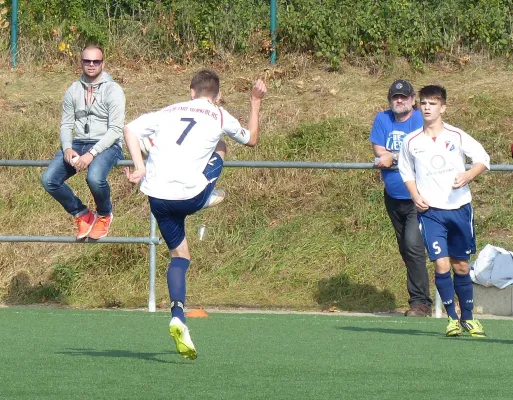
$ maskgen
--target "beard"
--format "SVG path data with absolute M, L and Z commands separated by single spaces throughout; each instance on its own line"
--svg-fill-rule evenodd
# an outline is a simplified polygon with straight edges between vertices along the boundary
M 402 118 L 406 116 L 412 111 L 413 107 L 411 106 L 404 106 L 399 108 L 397 107 L 392 107 L 392 111 L 394 114 L 396 118 Z

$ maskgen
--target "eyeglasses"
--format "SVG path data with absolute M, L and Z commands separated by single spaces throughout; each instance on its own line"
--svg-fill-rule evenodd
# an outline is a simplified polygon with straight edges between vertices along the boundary
M 103 62 L 103 60 L 95 60 L 83 59 L 81 60 L 83 65 L 90 65 L 92 63 L 95 67 L 100 66 Z

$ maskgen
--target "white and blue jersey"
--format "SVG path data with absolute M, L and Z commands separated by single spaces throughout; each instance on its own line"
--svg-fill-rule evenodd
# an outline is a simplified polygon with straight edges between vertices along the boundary
M 435 138 L 425 134 L 422 128 L 408 135 L 404 140 L 399 159 L 399 170 L 404 182 L 414 182 L 419 193 L 429 205 L 428 211 L 417 213 L 420 229 L 431 261 L 446 257 L 464 260 L 468 260 L 476 251 L 473 212 L 470 203 L 472 198 L 468 184 L 458 188 L 453 188 L 455 179 L 458 174 L 465 172 L 465 165 L 466 157 L 470 158 L 473 164 L 482 163 L 488 170 L 490 166 L 490 158 L 480 143 L 460 129 L 444 123 L 444 129 Z
M 247 144 L 250 139 L 250 131 L 241 127 L 240 122 L 226 111 L 203 97 L 186 102 L 171 105 L 157 112 L 145 114 L 126 125 L 139 139 L 153 136 L 153 142 L 146 164 L 146 174 L 142 180 L 140 190 L 149 196 L 150 208 L 157 221 L 160 231 L 169 249 L 176 249 L 185 239 L 185 218 L 201 209 L 208 199 L 222 171 L 223 161 L 220 155 L 214 152 L 223 133 L 242 144 Z
M 250 139 L 250 132 L 240 126 L 240 122 L 226 111 L 203 97 L 186 102 L 171 105 L 159 111 L 142 115 L 127 125 L 130 130 L 135 133 L 138 138 L 153 136 L 153 146 L 150 150 L 146 165 L 146 174 L 141 183 L 140 190 L 149 196 L 169 200 L 184 200 L 193 198 L 203 191 L 209 182 L 204 173 L 206 167 L 221 137 L 225 134 L 241 144 L 247 144 Z
M 404 182 L 414 181 L 420 195 L 426 200 L 430 207 L 442 209 L 457 209 L 471 202 L 471 193 L 468 185 L 453 190 L 454 178 L 460 173 L 465 172 L 465 163 L 466 157 L 470 158 L 473 164 L 482 163 L 488 170 L 490 166 L 490 158 L 480 143 L 461 130 L 444 122 L 444 130 L 435 137 L 427 136 L 422 129 L 408 135 L 404 140 L 399 159 L 399 170 Z
M 387 151 L 395 153 L 401 151 L 402 142 L 406 135 L 422 127 L 423 121 L 421 112 L 414 109 L 412 114 L 406 121 L 400 122 L 396 121 L 393 113 L 390 109 L 377 114 L 373 124 L 370 136 L 370 141 L 374 144 L 385 147 Z M 381 173 L 387 194 L 391 197 L 397 199 L 411 199 L 410 195 L 402 179 L 398 170 L 381 169 Z

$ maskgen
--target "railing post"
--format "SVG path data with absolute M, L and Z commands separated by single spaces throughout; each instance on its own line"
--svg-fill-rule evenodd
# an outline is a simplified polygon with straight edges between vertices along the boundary
M 153 241 L 156 237 L 156 222 L 155 218 L 150 211 L 150 238 L 152 241 L 149 245 L 149 285 L 148 308 L 148 312 L 156 312 L 156 246 Z
M 270 25 L 271 47 L 271 64 L 274 65 L 276 64 L 276 50 L 277 42 L 276 38 L 277 34 L 277 0 L 271 0 L 270 5 Z
M 17 65 L 16 56 L 17 58 L 18 26 L 18 0 L 13 0 L 11 6 L 12 6 L 11 11 L 11 64 L 14 69 Z
M 441 318 L 442 316 L 442 301 L 439 293 L 438 290 L 435 289 L 435 318 Z

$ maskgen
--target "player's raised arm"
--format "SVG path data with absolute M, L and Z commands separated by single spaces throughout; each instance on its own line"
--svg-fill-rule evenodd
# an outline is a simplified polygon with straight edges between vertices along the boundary
M 258 143 L 259 137 L 259 115 L 262 98 L 266 95 L 267 89 L 263 81 L 259 79 L 255 83 L 250 93 L 250 113 L 247 128 L 242 127 L 238 119 L 229 114 L 226 110 L 220 108 L 222 115 L 222 131 L 234 140 L 239 143 L 247 146 L 254 147 Z
M 255 83 L 250 93 L 250 114 L 248 124 L 248 129 L 250 132 L 250 140 L 245 144 L 251 147 L 255 146 L 258 142 L 259 136 L 259 114 L 261 103 L 261 99 L 266 95 L 267 89 L 265 83 L 259 78 Z

